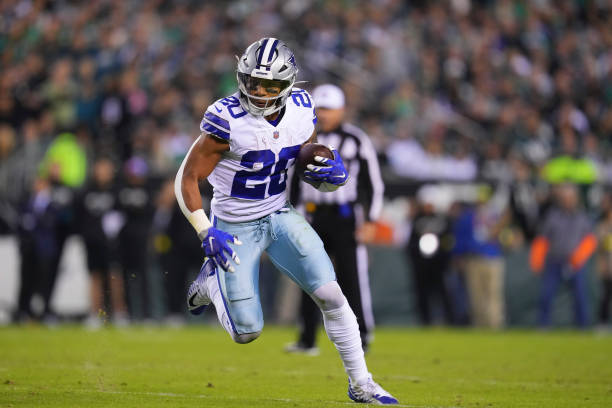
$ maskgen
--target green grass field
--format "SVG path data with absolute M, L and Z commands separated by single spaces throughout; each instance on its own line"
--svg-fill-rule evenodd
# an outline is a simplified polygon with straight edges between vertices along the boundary
M 347 381 L 333 345 L 321 334 L 321 355 L 317 357 L 289 355 L 282 352 L 283 345 L 293 340 L 295 332 L 289 328 L 266 327 L 258 340 L 248 345 L 233 344 L 222 330 L 205 326 L 193 326 L 183 329 L 151 328 L 108 329 L 92 333 L 76 326 L 50 329 L 40 327 L 0 328 L 0 407 L 319 407 L 352 406 L 346 395 Z M 570 332 L 492 332 L 379 328 L 368 359 L 369 367 L 378 381 L 407 407 L 612 407 L 612 337 Z

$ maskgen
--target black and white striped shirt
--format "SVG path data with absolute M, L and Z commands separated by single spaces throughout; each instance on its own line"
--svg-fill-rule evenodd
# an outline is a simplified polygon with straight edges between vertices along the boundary
M 292 192 L 292 202 L 322 204 L 335 204 L 340 205 L 347 204 L 363 206 L 363 215 L 366 221 L 374 221 L 378 219 L 382 210 L 384 186 L 375 148 L 366 133 L 352 124 L 344 123 L 337 130 L 327 133 L 317 133 L 318 143 L 334 146 L 338 151 L 350 176 L 346 185 L 333 192 L 321 192 L 305 182 L 294 183 L 298 179 L 294 176 Z

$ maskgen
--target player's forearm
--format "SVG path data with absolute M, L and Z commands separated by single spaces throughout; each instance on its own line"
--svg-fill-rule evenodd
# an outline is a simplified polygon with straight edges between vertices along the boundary
M 305 142 L 303 144 L 313 143 L 317 143 L 317 135 L 316 130 L 314 130 L 309 139 Z
M 199 177 L 188 162 L 193 148 L 197 145 L 198 141 L 196 141 L 187 154 L 180 167 L 176 175 L 174 187 L 176 199 L 182 212 L 196 231 L 199 237 L 206 234 L 207 231 L 212 225 L 202 208 L 202 200 L 198 185 Z
M 190 173 L 184 174 L 181 167 L 175 180 L 175 194 L 181 210 L 195 230 L 198 235 L 206 234 L 206 232 L 212 225 L 203 210 L 201 196 L 199 190 L 197 177 Z

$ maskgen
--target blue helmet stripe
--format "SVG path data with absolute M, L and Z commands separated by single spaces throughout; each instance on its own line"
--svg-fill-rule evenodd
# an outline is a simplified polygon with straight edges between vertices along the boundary
M 274 55 L 274 53 L 279 42 L 278 38 L 277 40 L 275 40 L 272 46 L 268 55 L 268 57 L 267 62 L 270 63 Z
M 214 122 L 214 123 L 222 128 L 227 131 L 230 131 L 230 125 L 228 121 L 209 111 L 206 111 L 204 115 L 205 118 L 209 121 Z
M 268 42 L 268 38 L 266 38 L 263 42 L 260 48 L 260 50 L 257 61 L 257 67 L 259 68 L 262 64 L 262 60 L 264 52 Z

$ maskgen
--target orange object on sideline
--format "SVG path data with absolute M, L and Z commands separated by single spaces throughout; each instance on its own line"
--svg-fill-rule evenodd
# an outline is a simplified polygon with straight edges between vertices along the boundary
M 393 226 L 385 222 L 379 221 L 375 223 L 376 229 L 375 231 L 374 242 L 380 245 L 392 245 L 394 238 L 394 230 Z
M 584 237 L 575 249 L 570 257 L 570 264 L 574 270 L 578 270 L 583 266 L 593 253 L 597 246 L 597 240 L 594 234 L 590 234 Z
M 546 238 L 542 236 L 538 236 L 533 240 L 530 251 L 529 262 L 530 266 L 534 273 L 540 273 L 544 266 L 545 261 L 546 257 L 549 247 L 549 242 Z

